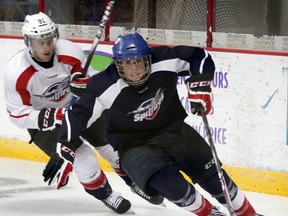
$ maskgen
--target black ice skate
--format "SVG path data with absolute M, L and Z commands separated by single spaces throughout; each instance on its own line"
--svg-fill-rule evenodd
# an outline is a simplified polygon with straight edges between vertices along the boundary
M 211 211 L 208 216 L 227 216 L 227 215 L 219 211 L 219 207 L 213 206 Z
M 164 201 L 164 197 L 160 195 L 150 196 L 148 195 L 143 191 L 134 183 L 132 183 L 130 187 L 131 187 L 131 191 L 136 194 L 138 195 L 152 204 L 156 205 L 160 205 L 164 207 L 166 207 L 165 203 L 162 201 Z
M 119 214 L 123 214 L 127 212 L 129 214 L 134 214 L 134 213 L 131 209 L 130 211 L 131 205 L 131 204 L 129 200 L 127 200 L 120 195 L 120 193 L 112 192 L 112 194 L 110 196 L 103 200 L 102 201 L 106 206 L 115 212 Z

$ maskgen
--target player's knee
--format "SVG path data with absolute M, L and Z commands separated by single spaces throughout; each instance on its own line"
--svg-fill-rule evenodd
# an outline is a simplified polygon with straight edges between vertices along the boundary
M 96 148 L 97 150 L 102 157 L 109 162 L 112 168 L 117 168 L 121 167 L 119 165 L 119 159 L 118 152 L 114 151 L 114 150 L 111 145 L 108 144 L 103 146 L 97 147 Z
M 96 155 L 91 148 L 91 147 L 85 144 L 83 144 L 76 150 L 75 155 L 74 165 L 73 167 L 76 174 L 80 182 L 88 182 L 92 181 L 95 177 L 95 173 L 99 173 L 100 169 L 101 171 Z
M 158 193 L 163 195 L 166 198 L 172 201 L 174 200 L 178 200 L 182 198 L 186 195 L 188 190 L 190 190 L 189 194 L 190 193 L 195 193 L 195 191 L 194 187 L 187 182 L 184 178 L 182 174 L 180 173 L 178 168 L 174 166 L 167 166 L 163 168 L 162 168 L 149 179 L 148 184 L 147 182 L 148 187 L 152 188 L 158 192 Z M 174 187 L 175 183 L 176 181 L 177 183 L 177 187 Z M 165 181 L 162 180 L 165 179 Z

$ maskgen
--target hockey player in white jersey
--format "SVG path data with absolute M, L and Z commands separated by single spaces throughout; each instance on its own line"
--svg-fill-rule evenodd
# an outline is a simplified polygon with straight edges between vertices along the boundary
M 59 35 L 58 30 L 54 22 L 45 14 L 41 12 L 40 13 L 26 16 L 22 30 L 24 37 L 24 41 L 27 46 L 13 57 L 8 64 L 4 77 L 5 101 L 11 122 L 20 128 L 24 128 L 28 130 L 31 138 L 30 143 L 34 143 L 44 152 L 51 157 L 52 153 L 56 151 L 56 146 L 59 130 L 65 110 L 69 105 L 73 95 L 72 88 L 77 95 L 85 88 L 90 76 L 95 73 L 91 67 L 87 70 L 88 77 L 83 77 L 82 74 L 86 59 L 82 50 L 79 46 L 67 40 L 59 39 Z M 114 211 L 121 214 L 126 212 L 131 208 L 131 203 L 120 195 L 122 194 L 113 191 L 104 173 L 99 166 L 96 155 L 91 148 L 83 141 L 89 141 L 110 164 L 132 190 L 154 204 L 160 204 L 163 200 L 163 196 L 143 196 L 143 193 L 139 193 L 139 189 L 124 172 L 120 169 L 118 161 L 118 155 L 104 139 L 104 132 L 102 119 L 83 132 L 82 136 L 78 138 L 77 149 L 71 156 L 75 157 L 74 170 L 80 182 L 83 186 L 86 192 L 100 200 L 107 206 Z M 56 180 L 58 189 L 65 185 L 68 179 L 60 179 Z M 71 165 L 69 171 L 73 170 Z

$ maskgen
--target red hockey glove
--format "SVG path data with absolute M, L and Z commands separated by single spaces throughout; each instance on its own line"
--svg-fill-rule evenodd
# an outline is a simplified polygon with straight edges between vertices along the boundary
M 77 72 L 73 74 L 72 73 L 70 84 L 70 89 L 72 94 L 76 97 L 81 97 L 84 93 L 88 82 L 90 78 L 89 76 L 84 77 L 81 72 Z
M 64 119 L 65 108 L 42 108 L 38 116 L 38 126 L 41 131 L 53 130 L 56 126 L 60 126 L 62 123 L 63 117 Z
M 209 75 L 201 74 L 199 75 L 194 75 L 185 80 L 188 91 L 188 100 L 190 101 L 191 111 L 193 115 L 197 114 L 201 116 L 200 110 L 202 106 L 204 109 L 206 114 L 207 114 L 211 111 L 212 103 L 211 83 L 211 79 Z
M 73 164 L 75 156 L 75 152 L 74 148 L 70 143 L 66 142 L 64 143 L 57 143 L 57 149 L 55 154 L 53 154 L 45 168 L 42 175 L 44 177 L 44 181 L 47 182 L 48 180 L 48 185 L 50 185 L 56 181 L 57 185 L 57 189 L 59 189 L 67 184 L 68 178 L 71 173 L 73 169 Z

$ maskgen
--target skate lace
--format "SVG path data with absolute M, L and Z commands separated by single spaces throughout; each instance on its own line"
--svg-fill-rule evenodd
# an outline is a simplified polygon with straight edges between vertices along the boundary
M 208 216 L 225 216 L 227 215 L 219 211 L 219 207 L 213 206 L 211 211 Z
M 111 195 L 104 200 L 103 201 L 107 204 L 117 209 L 121 202 L 122 202 L 123 198 L 122 198 L 120 193 L 115 192 L 114 191 Z
M 136 184 L 132 184 L 131 188 L 134 193 L 136 193 L 142 197 L 143 197 L 149 200 L 150 198 L 151 200 L 151 197 L 142 191 Z

